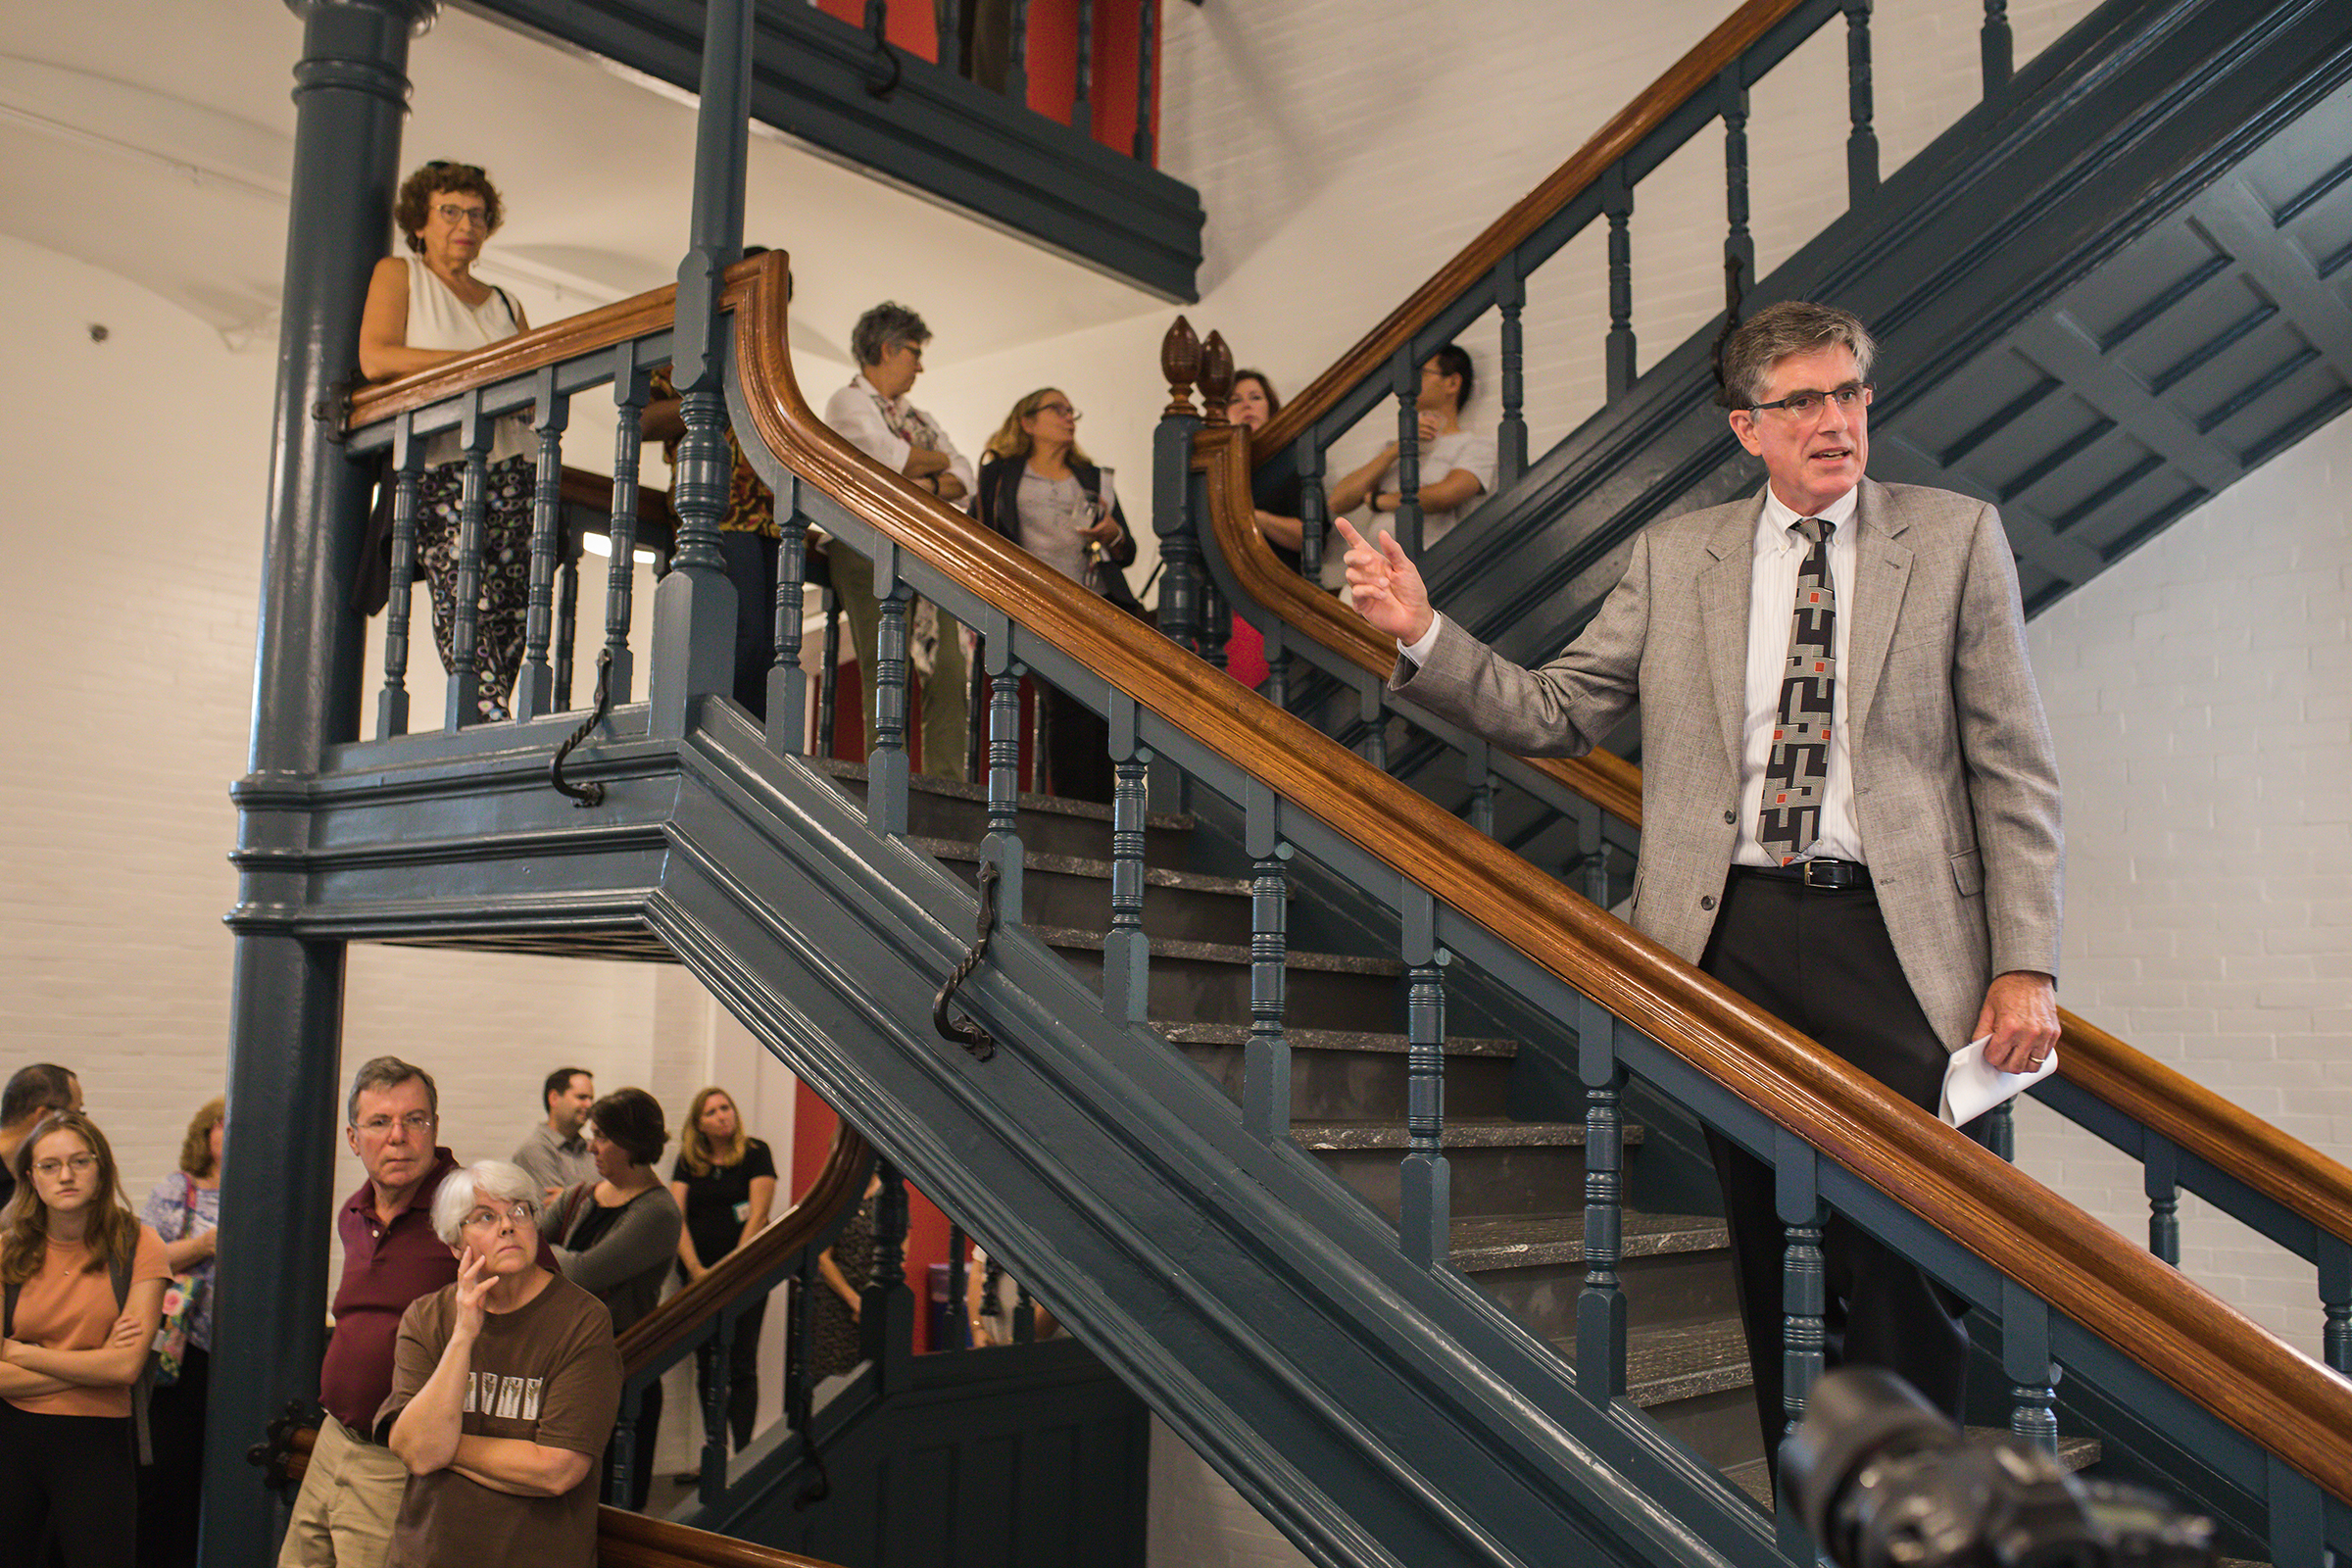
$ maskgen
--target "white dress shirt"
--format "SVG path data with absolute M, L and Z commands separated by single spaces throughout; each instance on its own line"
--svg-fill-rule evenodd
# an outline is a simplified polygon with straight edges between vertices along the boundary
M 1757 839 L 1761 799 L 1785 675 L 1796 582 L 1809 546 L 1793 525 L 1802 518 L 1767 487 L 1754 535 L 1740 797 L 1741 808 L 1734 863 L 1767 868 L 1781 863 Z M 1827 549 L 1831 580 L 1837 596 L 1832 647 L 1840 674 L 1835 685 L 1830 754 L 1815 844 L 1798 858 L 1827 858 L 1867 863 L 1853 810 L 1852 774 L 1847 726 L 1848 658 L 1856 551 L 1853 527 L 1859 493 L 1858 486 L 1816 514 L 1835 525 Z M 1417 665 L 1425 662 L 1436 642 L 1443 617 L 1434 616 L 1430 627 L 1417 642 L 1397 645 L 1399 653 Z
M 831 396 L 823 413 L 824 423 L 895 473 L 901 472 L 914 445 L 892 431 L 888 416 L 914 420 L 935 434 L 934 448 L 948 454 L 951 460 L 945 472 L 954 475 L 964 487 L 964 500 L 955 504 L 968 511 L 977 488 L 973 469 L 934 418 L 907 404 L 905 398 L 886 399 L 861 372 Z

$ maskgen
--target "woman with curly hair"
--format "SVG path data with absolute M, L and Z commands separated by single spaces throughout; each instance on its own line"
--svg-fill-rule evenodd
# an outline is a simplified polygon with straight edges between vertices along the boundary
M 158 1325 L 169 1268 L 162 1240 L 134 1216 L 123 1200 L 112 1148 L 96 1125 L 77 1111 L 60 1111 L 44 1119 L 17 1150 L 14 1164 L 19 1187 L 0 1250 L 0 1285 L 5 1285 L 5 1325 L 0 1327 L 0 1542 L 22 1544 L 50 1540 L 67 1568 L 129 1568 L 135 1559 L 136 1520 L 131 1393 L 146 1365 Z
M 225 1130 L 225 1102 L 217 1096 L 200 1107 L 187 1127 L 176 1170 L 156 1185 L 140 1209 L 140 1218 L 163 1240 L 167 1263 L 187 1293 L 184 1350 L 173 1382 L 157 1385 L 151 1400 L 151 1458 L 139 1468 L 139 1560 L 144 1568 L 176 1568 L 196 1561 L 212 1334 L 212 1289 L 220 1217 L 220 1175 Z
M 360 327 L 359 362 L 363 375 L 376 382 L 424 370 L 529 329 L 522 311 L 503 290 L 471 275 L 482 248 L 503 222 L 503 204 L 485 172 L 475 166 L 437 161 L 421 166 L 402 183 L 394 216 L 410 255 L 379 261 L 370 279 Z M 524 648 L 535 453 L 526 422 L 511 416 L 495 422 L 489 462 L 476 642 L 477 710 L 485 721 L 504 719 Z M 428 437 L 417 494 L 416 550 L 429 586 L 435 636 L 445 668 L 453 667 L 465 461 L 457 432 Z

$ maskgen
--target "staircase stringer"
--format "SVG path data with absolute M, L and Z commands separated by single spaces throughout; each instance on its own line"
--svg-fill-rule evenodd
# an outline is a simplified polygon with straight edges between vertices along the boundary
M 1153 1035 L 1103 1025 L 1099 1001 L 1059 957 L 1022 931 L 1000 933 L 993 963 L 960 995 L 1004 1046 L 985 1067 L 897 1019 L 928 1017 L 897 992 L 927 992 L 959 954 L 970 893 L 916 852 L 868 837 L 857 810 L 811 770 L 762 756 L 748 727 L 737 744 L 707 729 L 689 738 L 672 853 L 647 914 L 671 947 L 739 1018 L 983 1237 L 1179 1432 L 1321 1562 L 1548 1561 L 1566 1534 L 1605 1560 L 1749 1563 L 1774 1560 L 1765 1521 L 1628 1405 L 1595 1412 L 1576 1396 L 1568 1370 L 1450 1268 L 1422 1273 L 1403 1263 L 1388 1226 L 1292 1146 L 1248 1139 L 1229 1101 Z M 798 928 L 786 910 L 823 908 L 822 934 Z

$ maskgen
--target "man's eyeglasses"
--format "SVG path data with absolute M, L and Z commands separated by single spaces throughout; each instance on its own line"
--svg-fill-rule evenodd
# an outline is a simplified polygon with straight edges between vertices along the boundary
M 435 210 L 443 220 L 450 226 L 469 225 L 488 226 L 488 215 L 485 208 L 463 206 L 452 204 L 440 204 Z
M 1752 405 L 1750 412 L 1755 415 L 1774 414 L 1790 422 L 1802 422 L 1818 417 L 1828 403 L 1835 402 L 1839 411 L 1850 414 L 1870 405 L 1874 387 L 1869 383 L 1855 380 L 1826 392 L 1812 389 L 1801 390 L 1774 402 Z
M 536 1211 L 530 1203 L 517 1200 L 504 1207 L 481 1207 L 466 1215 L 462 1223 L 466 1230 L 481 1230 L 494 1228 L 503 1222 L 520 1224 L 533 1219 Z
M 29 1167 L 33 1173 L 45 1179 L 53 1179 L 69 1167 L 75 1175 L 86 1175 L 97 1167 L 98 1159 L 93 1153 L 83 1152 L 62 1158 L 47 1158 L 35 1162 Z
M 358 1130 L 370 1138 L 381 1139 L 389 1136 L 396 1124 L 416 1136 L 430 1135 L 437 1119 L 431 1112 L 410 1112 L 396 1119 L 388 1114 L 378 1114 L 357 1124 Z

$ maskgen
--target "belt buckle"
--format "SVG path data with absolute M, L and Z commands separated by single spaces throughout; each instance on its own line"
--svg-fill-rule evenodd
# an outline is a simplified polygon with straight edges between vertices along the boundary
M 1816 868 L 1826 872 L 1833 868 L 1830 861 L 1819 859 L 1809 859 L 1801 864 L 1800 877 L 1803 886 L 1810 888 L 1836 890 L 1839 883 L 1827 877 L 1817 878 L 1815 874 Z

